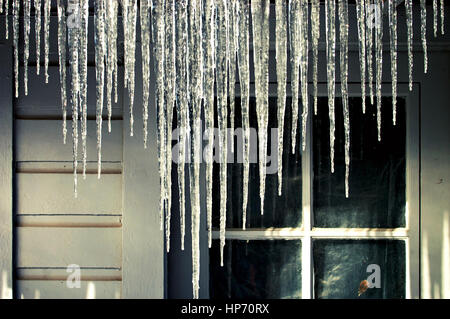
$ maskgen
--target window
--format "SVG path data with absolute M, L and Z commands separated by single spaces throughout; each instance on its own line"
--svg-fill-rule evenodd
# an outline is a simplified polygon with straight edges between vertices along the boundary
M 267 175 L 264 216 L 259 215 L 259 178 L 256 163 L 250 166 L 247 230 L 242 230 L 242 164 L 228 164 L 229 186 L 226 243 L 224 254 L 224 267 L 220 267 L 218 231 L 218 217 L 216 213 L 213 247 L 209 252 L 209 285 L 211 298 L 409 298 L 418 291 L 418 140 L 418 98 L 401 85 L 397 102 L 397 125 L 393 126 L 391 116 L 383 116 L 381 142 L 377 142 L 376 107 L 366 100 L 366 114 L 362 114 L 362 98 L 358 96 L 359 86 L 350 84 L 351 140 L 350 197 L 346 200 L 344 189 L 345 168 L 344 157 L 344 137 L 341 98 L 336 98 L 335 174 L 330 173 L 328 102 L 325 85 L 319 85 L 318 114 L 309 116 L 306 152 L 291 153 L 291 98 L 287 99 L 284 134 L 283 171 L 283 195 L 277 195 L 278 182 L 276 173 Z M 269 98 L 269 128 L 277 127 L 276 96 Z M 392 99 L 389 95 L 390 86 L 383 87 L 382 112 L 392 114 Z M 360 286 L 375 271 L 372 265 L 379 268 L 379 277 L 375 287 L 361 291 Z M 250 126 L 257 127 L 254 99 L 250 101 Z M 218 187 L 213 189 L 213 211 L 218 212 L 220 192 Z M 240 125 L 240 101 L 236 99 L 236 128 Z M 297 151 L 300 140 L 297 133 Z M 310 114 L 313 114 L 311 97 Z

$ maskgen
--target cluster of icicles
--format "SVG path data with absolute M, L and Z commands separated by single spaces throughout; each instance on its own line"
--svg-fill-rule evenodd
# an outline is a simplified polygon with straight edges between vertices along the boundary
M 160 212 L 161 228 L 165 225 L 168 252 L 170 247 L 172 144 L 172 132 L 173 112 L 176 107 L 177 125 L 180 129 L 178 179 L 181 228 L 181 245 L 184 250 L 185 224 L 185 164 L 189 164 L 189 196 L 191 204 L 192 236 L 193 297 L 198 298 L 199 285 L 200 163 L 201 109 L 203 104 L 206 131 L 210 140 L 206 153 L 206 207 L 209 247 L 211 247 L 212 213 L 214 97 L 217 102 L 221 163 L 227 163 L 227 126 L 234 127 L 235 105 L 234 98 L 236 79 L 240 84 L 242 122 L 244 135 L 243 150 L 244 157 L 243 188 L 243 226 L 245 230 L 248 195 L 250 135 L 249 129 L 250 65 L 250 32 L 253 40 L 255 91 L 257 112 L 261 215 L 264 211 L 265 169 L 267 149 L 268 109 L 268 79 L 270 0 L 185 0 L 140 0 L 139 10 L 137 0 L 95 0 L 94 26 L 95 32 L 96 99 L 98 178 L 101 173 L 101 150 L 103 109 L 105 103 L 108 116 L 108 131 L 111 131 L 112 98 L 117 104 L 118 88 L 118 28 L 122 26 L 124 37 L 124 82 L 129 94 L 130 134 L 133 135 L 133 109 L 135 78 L 136 25 L 140 14 L 143 89 L 144 147 L 147 147 L 147 131 L 151 45 L 152 40 L 156 80 L 157 138 L 161 192 L 160 199 Z M 291 78 L 301 80 L 292 82 L 292 152 L 296 151 L 295 139 L 298 122 L 299 96 L 308 96 L 308 54 L 312 50 L 314 113 L 317 112 L 318 47 L 320 31 L 320 11 L 324 9 L 326 36 L 326 55 L 330 129 L 330 165 L 333 173 L 335 134 L 335 81 L 340 80 L 345 130 L 345 162 L 346 166 L 345 191 L 347 198 L 349 193 L 348 181 L 350 160 L 350 124 L 348 100 L 348 1 L 344 0 L 336 0 L 326 0 L 322 8 L 319 0 L 275 0 L 276 40 L 276 67 L 278 103 L 277 117 L 279 130 L 278 166 L 279 193 L 281 193 L 282 172 L 283 130 L 286 94 L 287 68 L 290 62 L 292 73 Z M 89 6 L 88 0 L 57 0 L 58 40 L 64 144 L 67 132 L 66 121 L 67 105 L 72 106 L 73 170 L 76 197 L 79 135 L 78 126 L 80 120 L 81 134 L 83 178 L 86 174 L 87 98 L 87 50 Z M 357 0 L 356 6 L 362 98 L 362 112 L 365 113 L 366 77 L 368 73 L 368 95 L 372 104 L 376 95 L 378 135 L 381 140 L 381 102 L 383 18 L 377 20 L 375 12 L 385 12 L 384 6 L 388 6 L 393 107 L 393 125 L 396 119 L 397 73 L 397 1 Z M 15 96 L 19 95 L 18 70 L 19 13 L 23 4 L 24 30 L 24 90 L 27 95 L 31 2 L 35 9 L 36 61 L 40 61 L 41 14 L 43 9 L 45 81 L 48 82 L 49 31 L 51 0 L 10 0 L 12 4 L 13 37 L 14 45 Z M 220 164 L 220 249 L 222 266 L 225 240 L 227 180 L 227 165 Z M 406 0 L 407 47 L 409 64 L 409 89 L 412 90 L 413 44 L 412 0 Z M 439 32 L 438 21 L 440 16 L 440 32 L 444 34 L 444 1 L 433 0 L 433 19 L 434 37 Z M 421 40 L 423 45 L 425 70 L 427 70 L 426 1 L 421 0 Z M 305 149 L 307 116 L 309 112 L 308 98 L 302 100 L 301 129 L 301 149 Z M 335 78 L 336 25 L 339 30 L 341 79 Z M 66 53 L 69 59 L 70 95 L 66 97 Z M 9 9 L 9 0 L 0 0 L 1 11 Z M 123 24 L 119 26 L 119 3 Z M 40 62 L 36 72 L 40 73 Z

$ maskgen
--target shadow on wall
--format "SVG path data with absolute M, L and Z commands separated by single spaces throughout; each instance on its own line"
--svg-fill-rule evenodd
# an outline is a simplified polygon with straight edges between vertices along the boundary
M 439 260 L 439 256 L 431 255 L 432 252 L 439 253 L 432 249 L 429 238 L 429 235 L 425 230 L 422 235 L 421 280 L 422 286 L 421 297 L 425 299 L 437 299 L 441 298 L 446 299 L 450 299 L 450 215 L 448 211 L 443 212 L 441 244 L 442 242 L 441 260 L 440 283 L 439 280 L 439 276 L 436 276 L 435 270 L 439 267 L 430 264 L 430 260 Z M 434 267 L 434 273 L 431 272 Z

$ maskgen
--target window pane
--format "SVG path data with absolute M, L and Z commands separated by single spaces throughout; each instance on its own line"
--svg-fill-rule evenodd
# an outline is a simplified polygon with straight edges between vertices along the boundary
M 360 298 L 405 298 L 405 242 L 398 240 L 315 240 L 313 246 L 314 273 L 315 279 L 314 285 L 316 298 L 343 298 L 347 299 Z M 374 271 L 367 272 L 368 266 L 373 264 L 379 266 L 379 288 L 375 287 L 365 290 L 366 285 L 362 282 L 362 289 L 360 289 L 361 282 L 369 277 Z M 357 296 L 360 290 L 361 294 Z
M 277 167 L 276 163 L 269 163 L 267 167 L 264 214 L 260 214 L 259 177 L 259 171 L 257 162 L 250 164 L 247 213 L 247 228 L 288 227 L 301 227 L 302 196 L 301 163 L 300 140 L 297 133 L 297 154 L 291 154 L 291 100 L 288 98 L 286 107 L 284 133 L 283 156 L 283 180 L 282 195 L 278 197 L 278 188 Z M 243 179 L 243 163 L 228 164 L 227 228 L 242 228 Z M 269 98 L 269 115 L 268 151 L 269 157 L 272 153 L 273 161 L 277 161 L 278 139 L 272 139 L 270 128 L 277 128 L 277 98 Z M 213 219 L 214 227 L 219 227 L 220 193 L 219 172 L 220 168 L 219 164 L 214 164 L 213 175 L 215 182 L 213 186 L 213 213 Z M 257 129 L 257 119 L 255 101 L 253 97 L 250 101 L 250 127 Z M 236 98 L 235 128 L 242 128 L 242 118 L 239 98 Z M 257 140 L 254 140 L 250 151 L 257 154 Z M 235 152 L 240 143 L 235 138 Z M 237 158 L 235 154 L 235 162 Z
M 335 174 L 331 173 L 330 166 L 328 98 L 319 98 L 318 103 L 319 112 L 313 121 L 314 140 L 313 145 L 314 194 L 313 203 L 315 227 L 367 227 L 392 228 L 405 226 L 406 184 L 405 180 L 406 116 L 405 111 L 406 103 L 404 98 L 397 98 L 397 124 L 393 127 L 392 120 L 392 98 L 382 98 L 382 139 L 379 143 L 377 137 L 376 107 L 367 102 L 366 114 L 362 114 L 361 99 L 354 97 L 349 99 L 351 123 L 349 197 L 345 199 L 345 182 L 344 133 L 342 109 L 342 99 L 336 99 Z
M 210 298 L 301 298 L 301 240 L 254 240 L 250 241 L 240 240 L 227 240 L 224 250 L 224 266 L 220 268 L 220 256 L 219 241 L 215 240 L 210 251 Z

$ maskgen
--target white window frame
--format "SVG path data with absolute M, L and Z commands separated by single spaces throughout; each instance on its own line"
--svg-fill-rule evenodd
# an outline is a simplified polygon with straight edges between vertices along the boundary
M 405 215 L 406 227 L 393 229 L 381 228 L 322 228 L 312 227 L 313 214 L 312 203 L 313 196 L 312 191 L 313 176 L 312 159 L 312 123 L 311 119 L 313 115 L 312 104 L 312 98 L 310 94 L 310 110 L 308 120 L 306 149 L 302 154 L 302 226 L 298 228 L 248 228 L 244 230 L 240 228 L 226 228 L 226 239 L 247 240 L 267 240 L 282 239 L 287 240 L 298 239 L 302 240 L 302 299 L 314 299 L 314 283 L 312 241 L 316 239 L 382 239 L 403 240 L 405 244 L 406 272 L 405 293 L 406 299 L 419 298 L 420 294 L 419 286 L 420 274 L 419 269 L 420 257 L 419 253 L 420 223 L 419 199 L 420 195 L 420 163 L 419 150 L 420 146 L 419 113 L 419 97 L 420 85 L 415 82 L 413 91 L 409 91 L 407 84 L 398 84 L 398 96 L 406 99 L 406 192 L 406 202 Z M 359 84 L 349 83 L 349 96 L 360 97 L 361 88 Z M 325 83 L 318 83 L 318 96 L 327 97 L 327 87 Z M 391 96 L 391 84 L 382 84 L 382 96 Z M 270 83 L 269 88 L 269 96 L 277 96 L 276 84 Z M 336 83 L 336 97 L 340 97 L 340 83 Z M 219 230 L 213 230 L 213 239 L 219 239 Z M 311 95 L 313 88 L 311 82 L 308 89 Z M 288 83 L 288 96 L 291 96 L 290 87 Z M 239 87 L 236 90 L 239 97 Z

